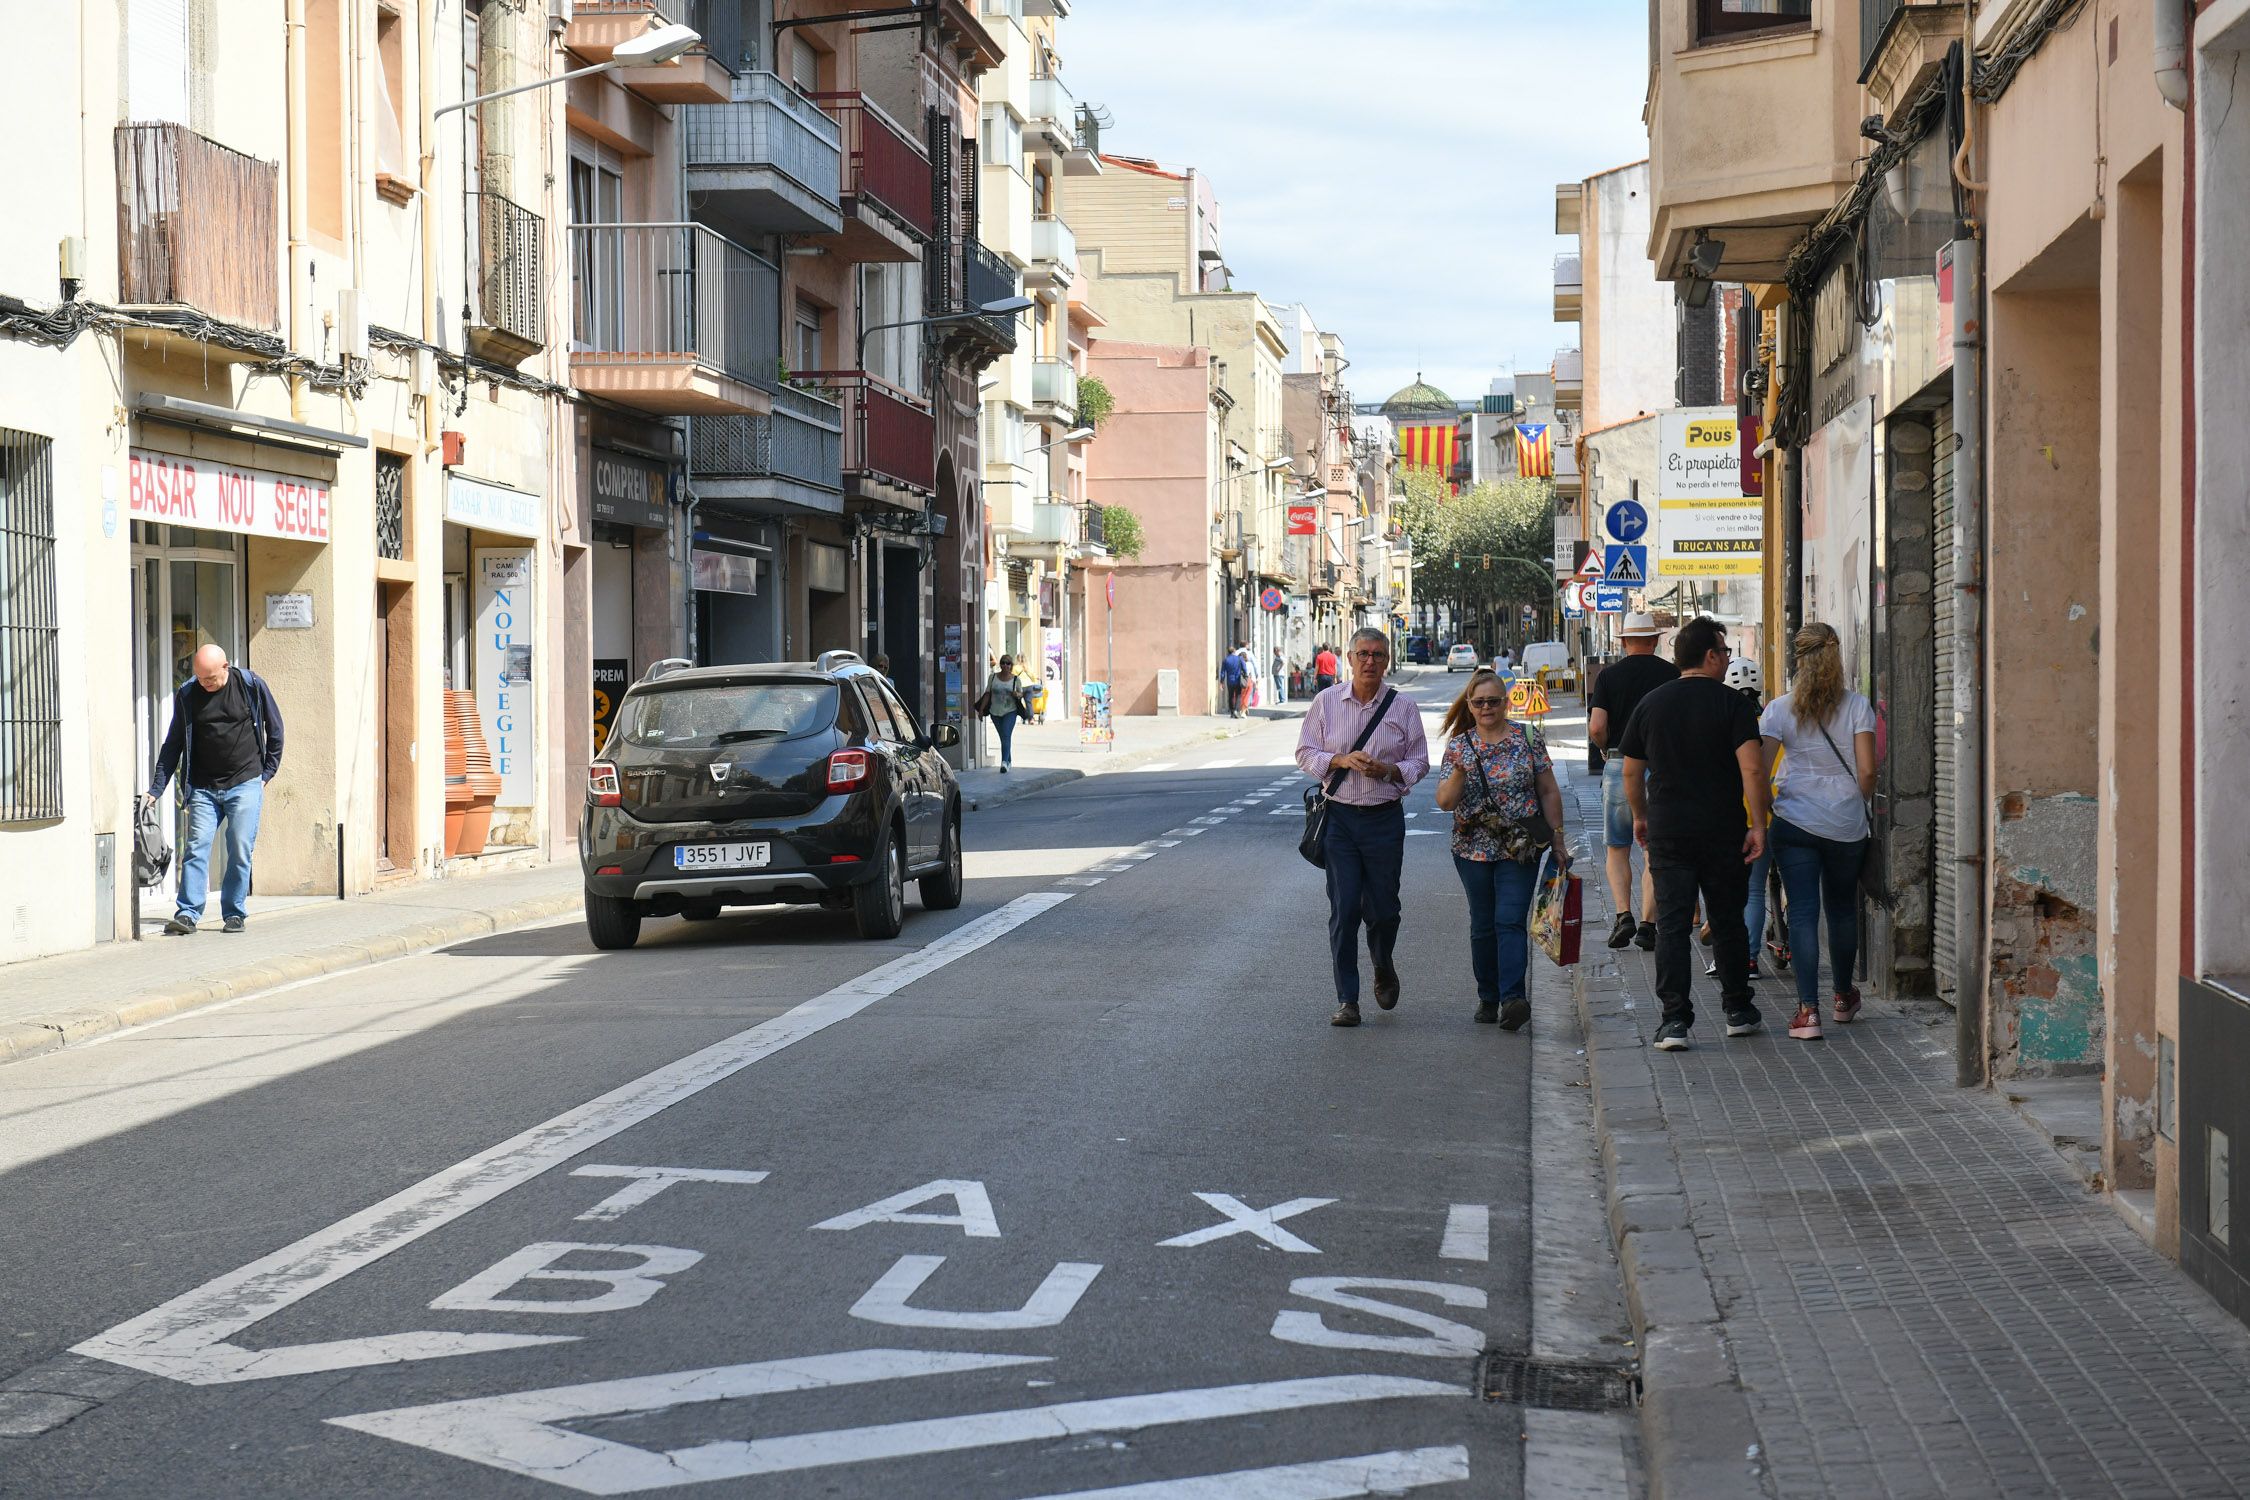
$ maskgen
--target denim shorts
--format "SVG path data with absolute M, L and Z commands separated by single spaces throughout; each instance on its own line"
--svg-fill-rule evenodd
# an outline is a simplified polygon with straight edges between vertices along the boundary
M 1634 841 L 1633 816 L 1624 785 L 1623 757 L 1611 754 L 1604 765 L 1602 794 L 1606 845 L 1610 848 L 1630 848 Z

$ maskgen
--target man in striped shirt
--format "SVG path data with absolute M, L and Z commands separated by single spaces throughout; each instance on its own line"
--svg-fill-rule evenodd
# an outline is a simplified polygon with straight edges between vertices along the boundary
M 1376 629 L 1361 629 L 1347 647 L 1351 678 L 1316 695 L 1301 729 L 1296 761 L 1305 774 L 1325 783 L 1338 772 L 1345 773 L 1341 783 L 1330 788 L 1330 809 L 1325 829 L 1330 945 L 1339 1006 L 1330 1023 L 1344 1028 L 1360 1025 L 1358 939 L 1364 922 L 1373 963 L 1377 1004 L 1386 1011 L 1398 1005 L 1401 985 L 1393 961 L 1400 920 L 1405 821 L 1402 803 L 1408 792 L 1429 771 L 1429 751 L 1418 705 L 1385 685 L 1391 657 L 1388 638 Z M 1373 719 L 1376 723 L 1363 748 L 1350 749 Z

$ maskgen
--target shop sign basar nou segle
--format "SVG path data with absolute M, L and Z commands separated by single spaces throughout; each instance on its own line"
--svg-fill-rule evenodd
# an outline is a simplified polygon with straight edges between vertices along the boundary
M 457 475 L 450 476 L 446 489 L 445 520 L 477 530 L 533 538 L 544 535 L 542 496 Z
M 1699 577 L 1758 576 L 1762 567 L 1763 502 L 1743 494 L 1736 417 L 1732 408 L 1715 407 L 1666 412 L 1659 415 L 1659 507 L 1655 569 L 1659 577 Z
M 128 453 L 128 509 L 132 519 L 324 544 L 330 537 L 331 487 L 324 481 L 199 459 L 186 458 L 135 448 Z

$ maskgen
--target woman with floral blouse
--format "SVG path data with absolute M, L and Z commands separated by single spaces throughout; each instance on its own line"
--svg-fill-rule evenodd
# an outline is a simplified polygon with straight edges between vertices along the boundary
M 1528 1022 L 1528 916 L 1541 855 L 1551 842 L 1562 865 L 1569 866 L 1560 793 L 1544 741 L 1535 728 L 1508 720 L 1508 685 L 1489 668 L 1478 668 L 1447 713 L 1441 729 L 1449 741 L 1440 764 L 1436 804 L 1454 814 L 1452 855 L 1469 902 L 1472 963 L 1480 999 L 1474 1020 L 1516 1031 Z

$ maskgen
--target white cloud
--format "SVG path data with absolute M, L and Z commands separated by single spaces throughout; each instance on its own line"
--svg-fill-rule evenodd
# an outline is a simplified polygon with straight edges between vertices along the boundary
M 1218 191 L 1225 249 L 1237 285 L 1280 303 L 1301 302 L 1348 346 L 1355 395 L 1379 399 L 1420 372 L 1455 395 L 1476 395 L 1506 367 L 1544 368 L 1556 347 L 1576 343 L 1575 329 L 1552 325 L 1553 187 L 1645 155 L 1640 112 L 1646 80 L 1646 6 L 1636 0 L 1083 0 L 1060 29 L 1065 78 L 1079 98 L 1107 105 L 1117 123 L 1104 134 L 1104 149 L 1202 169 Z

